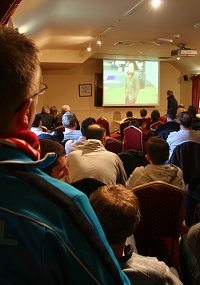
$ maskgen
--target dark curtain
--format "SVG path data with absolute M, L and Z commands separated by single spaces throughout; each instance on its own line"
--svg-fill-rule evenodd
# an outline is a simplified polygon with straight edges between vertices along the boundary
M 200 90 L 200 75 L 194 75 L 191 77 L 192 81 L 192 104 L 196 109 L 198 112 L 199 106 Z

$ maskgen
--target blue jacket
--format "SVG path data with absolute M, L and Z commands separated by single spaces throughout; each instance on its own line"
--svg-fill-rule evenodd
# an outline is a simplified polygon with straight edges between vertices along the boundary
M 6 146 L 0 147 L 0 284 L 19 285 L 41 285 L 92 284 L 130 284 L 128 279 L 125 274 L 121 271 L 120 267 L 114 256 L 112 251 L 107 242 L 102 229 L 91 207 L 87 197 L 81 192 L 69 185 L 65 183 L 50 177 L 44 173 L 38 168 L 40 163 L 48 163 L 48 159 L 41 162 L 35 162 L 25 153 L 19 150 Z

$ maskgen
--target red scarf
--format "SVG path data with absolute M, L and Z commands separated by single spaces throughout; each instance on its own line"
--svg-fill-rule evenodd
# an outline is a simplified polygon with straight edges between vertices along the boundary
M 5 144 L 19 149 L 27 153 L 31 156 L 32 159 L 36 161 L 40 159 L 40 143 L 36 134 L 28 130 L 21 130 L 23 131 L 15 132 L 10 132 L 0 133 L 0 144 Z

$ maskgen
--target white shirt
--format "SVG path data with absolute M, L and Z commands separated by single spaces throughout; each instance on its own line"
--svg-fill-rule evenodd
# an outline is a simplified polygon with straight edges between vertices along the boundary
M 188 141 L 192 141 L 195 142 L 200 143 L 200 131 L 190 130 L 186 129 L 182 129 L 177 132 L 171 132 L 168 137 L 167 140 L 167 142 L 169 146 L 170 150 L 170 154 L 169 158 L 171 157 L 172 153 L 176 146 Z

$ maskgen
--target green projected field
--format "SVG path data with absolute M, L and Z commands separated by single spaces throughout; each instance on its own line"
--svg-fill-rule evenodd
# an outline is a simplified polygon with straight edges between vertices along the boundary
M 115 87 L 117 88 L 112 88 L 104 89 L 104 104 L 106 105 L 110 105 L 110 104 L 114 105 L 125 104 L 125 91 L 124 87 Z M 156 88 L 153 86 L 147 86 L 144 88 L 139 90 L 139 92 L 135 104 L 139 105 L 141 104 L 142 105 L 146 104 L 147 105 L 149 104 L 154 105 L 158 104 L 158 97 Z

